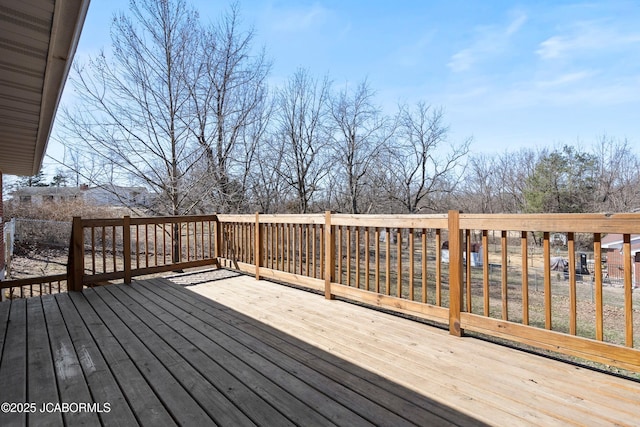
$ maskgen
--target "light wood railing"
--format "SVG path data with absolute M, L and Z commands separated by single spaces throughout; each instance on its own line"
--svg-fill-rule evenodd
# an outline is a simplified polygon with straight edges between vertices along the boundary
M 215 215 L 149 218 L 91 219 L 74 218 L 67 275 L 1 283 L 3 288 L 12 287 L 16 296 L 28 288 L 37 293 L 41 287 L 75 290 L 119 280 L 128 283 L 136 276 L 208 265 L 233 268 L 265 278 L 310 288 L 330 298 L 338 297 L 426 319 L 447 326 L 451 335 L 462 336 L 466 330 L 640 372 L 640 298 L 635 298 L 640 262 L 634 263 L 632 241 L 640 231 L 640 214 L 595 214 L 489 215 L 450 213 L 439 215 L 351 215 L 330 213 L 307 215 Z M 601 242 L 606 234 L 620 234 L 621 243 L 615 255 L 621 257 L 619 280 L 608 276 L 607 253 Z M 580 251 L 587 252 L 592 269 L 588 273 L 577 267 Z M 567 259 L 567 271 L 554 271 L 551 266 L 554 257 Z M 553 245 L 558 235 L 564 238 L 560 245 Z
M 467 330 L 640 372 L 640 301 L 634 301 L 634 268 L 631 243 L 632 234 L 640 234 L 640 214 L 607 214 L 473 215 L 451 211 L 446 215 L 349 215 L 339 214 L 289 215 L 219 215 L 221 238 L 221 264 L 256 275 L 308 287 L 324 293 L 327 298 L 340 297 L 447 324 L 451 334 L 461 336 Z M 623 240 L 623 280 L 619 283 L 608 283 L 601 243 L 603 235 L 618 232 Z M 587 274 L 576 267 L 578 250 L 588 252 L 593 270 Z M 567 271 L 552 271 L 554 254 L 568 261 Z M 566 237 L 566 244 L 554 248 L 552 237 L 559 234 Z

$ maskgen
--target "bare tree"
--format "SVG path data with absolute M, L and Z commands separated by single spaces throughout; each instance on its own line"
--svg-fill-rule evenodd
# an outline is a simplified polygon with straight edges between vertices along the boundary
M 332 97 L 330 108 L 333 130 L 332 146 L 335 164 L 340 166 L 337 174 L 342 178 L 340 186 L 347 202 L 349 212 L 355 214 L 360 213 L 360 206 L 370 170 L 378 159 L 379 153 L 389 140 L 393 131 L 387 120 L 381 115 L 379 108 L 374 105 L 373 100 L 374 93 L 366 80 L 361 83 L 351 92 L 346 88 L 340 91 L 336 96 Z
M 414 213 L 420 210 L 436 210 L 440 207 L 435 205 L 443 194 L 451 193 L 459 181 L 462 173 L 463 160 L 469 150 L 470 138 L 459 144 L 450 143 L 447 139 L 448 127 L 443 124 L 443 113 L 441 109 L 435 109 L 420 101 L 414 108 L 400 106 L 397 142 L 389 151 L 387 190 L 389 197 L 399 202 L 406 213 Z
M 497 194 L 500 190 L 501 184 L 496 181 L 497 172 L 496 169 L 496 156 L 492 156 L 485 154 L 477 154 L 470 158 L 464 179 L 459 200 L 462 206 L 458 207 L 466 212 L 491 213 L 498 212 L 500 208 L 497 204 Z
M 192 121 L 189 87 L 184 77 L 184 70 L 197 53 L 192 47 L 196 38 L 198 25 L 197 14 L 181 0 L 168 1 L 135 0 L 130 3 L 131 18 L 122 13 L 114 17 L 112 28 L 113 55 L 101 54 L 84 66 L 76 66 L 72 80 L 78 100 L 74 107 L 63 109 L 63 124 L 68 147 L 83 158 L 98 157 L 107 165 L 99 176 L 90 177 L 97 183 L 135 181 L 157 194 L 156 213 L 179 215 L 190 212 L 194 206 L 192 193 L 199 178 L 190 175 L 199 159 L 198 148 L 189 131 Z
M 193 63 L 189 70 L 191 99 L 195 113 L 194 126 L 190 128 L 205 155 L 208 178 L 206 185 L 218 211 L 240 211 L 246 197 L 246 182 L 255 151 L 266 128 L 270 109 L 267 100 L 266 79 L 271 68 L 262 49 L 257 55 L 252 55 L 253 30 L 242 32 L 238 7 L 235 3 L 217 24 L 202 32 L 199 44 L 201 55 L 198 62 Z
M 299 69 L 288 81 L 280 91 L 278 95 L 278 109 L 276 115 L 278 123 L 278 133 L 281 143 L 274 147 L 281 154 L 283 162 L 282 167 L 278 172 L 295 193 L 296 199 L 296 210 L 300 213 L 308 212 L 312 200 L 321 187 L 322 181 L 328 173 L 327 156 L 327 146 L 328 134 L 325 121 L 327 113 L 326 107 L 330 84 L 326 78 L 321 81 L 314 80 L 305 69 Z
M 594 193 L 594 211 L 622 212 L 634 210 L 640 207 L 638 196 L 640 192 L 640 160 L 627 140 L 616 140 L 605 135 L 594 146 L 593 152 L 597 163 L 597 168 L 595 180 L 597 189 Z

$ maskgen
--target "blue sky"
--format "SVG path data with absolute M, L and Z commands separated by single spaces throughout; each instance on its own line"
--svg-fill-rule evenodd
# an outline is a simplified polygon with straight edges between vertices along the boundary
M 264 46 L 273 62 L 271 81 L 275 86 L 291 76 L 298 67 L 308 68 L 316 77 L 328 74 L 336 86 L 359 83 L 366 78 L 377 94 L 376 100 L 386 112 L 393 114 L 399 102 L 413 103 L 421 100 L 444 109 L 452 141 L 473 137 L 472 152 L 499 153 L 524 147 L 542 148 L 579 142 L 589 146 L 604 134 L 614 138 L 626 138 L 638 147 L 640 137 L 640 1 L 434 1 L 382 0 L 270 1 L 246 0 L 239 3 L 245 25 L 254 27 L 257 47 Z M 127 0 L 92 0 L 77 54 L 81 60 L 109 46 L 109 19 L 116 10 L 127 10 Z M 229 3 L 219 1 L 197 0 L 192 2 L 204 22 L 216 20 Z

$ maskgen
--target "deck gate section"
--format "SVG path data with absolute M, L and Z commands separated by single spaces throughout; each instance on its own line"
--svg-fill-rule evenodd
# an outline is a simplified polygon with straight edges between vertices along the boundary
M 126 283 L 130 283 L 132 277 L 187 268 L 211 265 L 217 265 L 219 245 L 217 239 L 219 222 L 214 214 L 201 216 L 189 216 L 134 218 L 127 216 L 117 219 L 85 219 L 74 217 L 72 229 L 72 240 L 68 268 L 69 290 L 80 290 L 87 285 L 104 284 L 112 280 L 122 279 Z

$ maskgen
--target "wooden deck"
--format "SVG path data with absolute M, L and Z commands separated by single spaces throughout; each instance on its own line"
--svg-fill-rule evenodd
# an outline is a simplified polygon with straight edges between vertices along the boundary
M 439 329 L 339 301 L 327 301 L 321 296 L 245 276 L 221 278 L 219 272 L 204 272 L 165 279 L 140 280 L 131 285 L 112 285 L 78 292 L 0 303 L 0 402 L 35 402 L 34 413 L 0 413 L 0 425 L 80 424 L 129 425 L 340 425 L 634 425 L 640 424 L 640 383 L 630 381 L 470 338 L 456 338 Z M 85 411 L 61 413 L 54 403 L 96 403 Z M 39 410 L 47 402 L 49 411 Z

